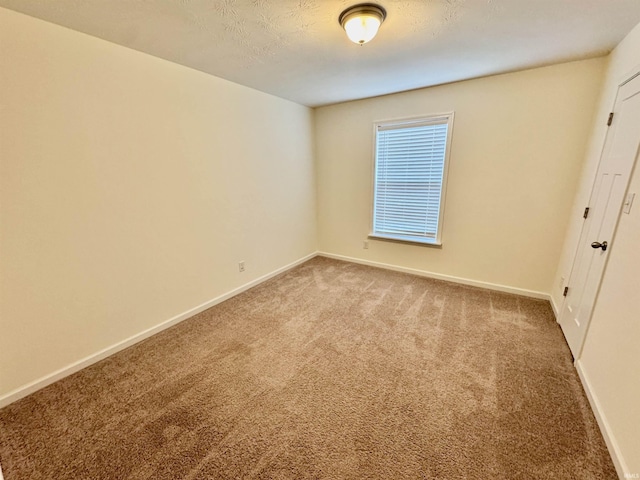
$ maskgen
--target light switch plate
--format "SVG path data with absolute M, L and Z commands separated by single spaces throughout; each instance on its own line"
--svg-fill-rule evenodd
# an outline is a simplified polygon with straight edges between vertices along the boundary
M 623 205 L 623 211 L 625 214 L 629 214 L 631 209 L 632 205 L 635 195 L 635 193 L 629 193 L 627 196 Z

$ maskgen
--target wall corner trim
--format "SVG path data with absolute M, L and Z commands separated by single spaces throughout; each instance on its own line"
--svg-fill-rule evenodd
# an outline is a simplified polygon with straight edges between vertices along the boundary
M 557 304 L 556 303 L 554 298 L 553 295 L 549 295 L 549 300 L 557 323 L 558 322 L 560 318 L 559 313 L 560 311 Z
M 629 470 L 623 457 L 618 444 L 607 420 L 605 416 L 602 408 L 590 384 L 587 373 L 584 369 L 582 362 L 578 358 L 575 362 L 576 369 L 593 412 L 610 454 L 617 472 L 620 479 L 626 478 L 624 473 L 628 474 Z
M 351 257 L 333 254 L 320 251 L 316 255 L 339 260 L 341 260 L 364 265 L 396 271 L 434 279 L 440 280 L 502 292 L 515 294 L 527 297 L 546 300 L 552 303 L 552 298 L 550 294 L 541 292 L 502 285 L 481 281 L 458 277 L 421 270 L 389 264 L 372 261 Z
M 146 330 L 142 331 L 111 346 L 99 351 L 16 389 L 0 397 L 0 409 L 78 371 L 110 356 L 183 321 L 203 311 L 216 305 L 295 267 L 317 256 L 317 252 L 313 252 L 293 262 L 255 279 L 228 292 L 190 309 Z M 3 480 L 2 475 L 0 470 L 0 480 Z

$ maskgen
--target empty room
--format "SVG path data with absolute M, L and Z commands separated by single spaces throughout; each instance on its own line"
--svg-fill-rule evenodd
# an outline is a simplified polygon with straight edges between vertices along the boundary
M 367 3 L 338 0 L 0 0 L 0 480 L 266 479 L 640 479 L 640 166 L 640 0 L 383 0 Z

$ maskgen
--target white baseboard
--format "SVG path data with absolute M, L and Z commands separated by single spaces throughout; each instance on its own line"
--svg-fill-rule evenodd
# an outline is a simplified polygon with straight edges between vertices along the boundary
M 260 277 L 233 290 L 217 297 L 111 346 L 86 357 L 10 392 L 0 397 L 0 408 L 1 408 L 80 370 L 141 341 L 205 310 L 247 290 L 271 278 L 313 258 L 318 255 L 330 258 L 432 278 L 477 287 L 535 298 L 549 300 L 553 304 L 551 296 L 545 293 L 457 277 L 409 268 L 323 252 L 315 252 L 298 260 Z
M 515 294 L 523 296 L 551 301 L 551 296 L 546 293 L 480 281 L 415 269 L 377 262 L 350 257 L 323 252 L 318 252 L 319 256 L 370 266 L 426 277 L 465 285 L 478 287 L 502 292 Z
M 1 408 L 80 370 L 112 355 L 197 314 L 245 291 L 271 278 L 295 267 L 317 256 L 317 251 L 298 260 L 262 276 L 239 287 L 167 320 L 155 326 L 75 362 L 10 392 L 0 397 L 0 408 Z M 2 480 L 1 471 L 0 480 Z
M 594 414 L 612 459 L 620 480 L 626 478 L 625 475 L 631 473 L 626 464 L 614 435 L 604 414 L 596 395 L 593 391 L 587 375 L 583 368 L 581 361 L 579 359 L 575 361 L 575 366 L 590 404 L 592 410 Z

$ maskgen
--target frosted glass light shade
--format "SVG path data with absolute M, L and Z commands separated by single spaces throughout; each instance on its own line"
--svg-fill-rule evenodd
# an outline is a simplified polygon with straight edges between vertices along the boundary
M 344 28 L 350 40 L 355 43 L 362 44 L 366 43 L 375 37 L 381 23 L 379 18 L 374 16 L 361 14 L 350 18 L 345 23 Z
M 353 42 L 361 45 L 368 42 L 375 37 L 381 24 L 384 20 L 386 16 L 386 11 L 380 6 L 373 4 L 361 4 L 349 8 L 342 13 L 339 18 L 339 22 L 345 30 L 349 39 Z

